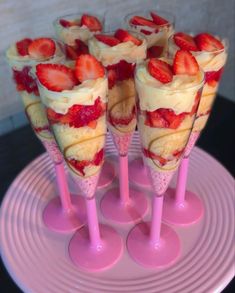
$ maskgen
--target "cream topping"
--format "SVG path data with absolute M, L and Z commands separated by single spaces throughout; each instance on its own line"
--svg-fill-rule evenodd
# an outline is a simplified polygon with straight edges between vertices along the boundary
M 88 80 L 77 86 L 76 86 L 71 90 L 65 90 L 61 92 L 57 92 L 51 91 L 46 88 L 39 83 L 38 85 L 40 94 L 42 101 L 46 106 L 51 108 L 56 112 L 62 114 L 66 114 L 70 108 L 74 105 L 93 105 L 96 100 L 99 96 L 103 103 L 107 103 L 107 96 L 108 84 L 106 78 L 99 78 L 95 80 Z
M 147 44 L 144 38 L 139 35 L 136 37 L 142 40 L 142 44 L 138 46 L 134 44 L 134 43 L 130 41 L 121 43 L 115 46 L 111 47 L 99 41 L 95 38 L 94 37 L 89 40 L 88 43 L 89 48 L 89 52 L 93 55 L 100 61 L 101 61 L 104 66 L 106 66 L 119 63 L 122 59 L 130 63 L 138 63 L 144 59 L 146 58 L 146 52 Z
M 190 112 L 193 106 L 197 92 L 201 88 L 203 84 L 204 73 L 201 70 L 196 76 L 182 75 L 174 75 L 172 81 L 168 83 L 164 84 L 159 81 L 150 75 L 146 67 L 147 63 L 146 62 L 137 67 L 135 79 L 137 92 L 139 97 L 140 105 L 141 110 L 154 111 L 160 108 L 164 108 L 171 109 L 177 114 L 184 112 Z

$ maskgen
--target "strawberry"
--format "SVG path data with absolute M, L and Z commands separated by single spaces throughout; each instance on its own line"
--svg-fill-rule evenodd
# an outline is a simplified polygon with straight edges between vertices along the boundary
M 118 45 L 121 42 L 118 39 L 113 36 L 109 35 L 96 34 L 95 37 L 97 40 L 111 47 Z
M 224 49 L 224 46 L 221 41 L 216 38 L 208 33 L 203 33 L 199 34 L 194 38 L 197 45 L 200 51 L 206 51 L 211 52 L 220 50 Z
M 196 95 L 195 97 L 194 104 L 190 113 L 191 117 L 193 115 L 197 112 L 199 103 L 200 102 L 201 94 L 201 90 L 199 90 Z
M 148 60 L 150 58 L 157 58 L 161 56 L 163 52 L 163 47 L 161 46 L 153 46 L 147 49 L 147 56 Z
M 80 39 L 76 39 L 75 41 L 76 45 L 76 51 L 78 54 L 79 57 L 81 54 L 88 54 L 89 52 L 88 46 L 82 41 Z
M 32 42 L 32 40 L 28 38 L 26 38 L 20 41 L 16 42 L 16 48 L 19 55 L 24 56 L 28 55 L 28 48 L 29 46 Z
M 103 65 L 93 56 L 88 54 L 84 54 L 79 56 L 76 62 L 75 71 L 76 76 L 79 81 L 82 82 L 86 80 L 93 79 L 97 79 L 102 77 L 105 75 L 105 71 Z
M 120 60 L 119 63 L 112 65 L 107 66 L 107 70 L 114 70 L 116 73 L 116 78 L 118 81 L 122 81 L 127 79 L 135 77 L 134 76 L 135 64 L 129 63 L 124 60 Z
M 154 153 L 147 149 L 143 148 L 142 150 L 144 155 L 146 156 L 144 157 L 150 158 L 150 159 L 159 161 L 159 163 L 163 166 L 167 163 L 167 159 L 164 158 Z
M 26 90 L 29 93 L 33 93 L 38 96 L 39 95 L 37 85 L 35 80 L 30 74 L 31 67 L 29 66 L 25 66 L 22 71 L 14 70 L 13 71 L 13 78 L 15 81 L 17 85 L 17 90 L 20 91 Z
M 54 55 L 56 48 L 55 43 L 52 39 L 48 38 L 39 38 L 37 39 L 36 39 L 29 45 L 28 50 L 29 54 L 32 58 L 39 59 L 48 58 Z
M 134 43 L 134 44 L 138 46 L 142 44 L 142 41 L 138 39 L 132 35 L 127 31 L 123 29 L 118 29 L 115 33 L 114 37 L 115 37 L 120 40 L 119 41 L 123 42 L 127 42 L 130 41 Z
M 220 81 L 223 71 L 223 68 L 219 69 L 221 70 L 215 71 L 205 72 L 205 82 L 209 82 L 214 80 L 218 82 L 219 81 Z
M 173 75 L 172 69 L 170 65 L 167 63 L 161 60 L 154 58 L 153 58 L 149 60 L 148 65 L 148 70 L 151 76 L 158 80 L 162 83 L 167 83 L 172 81 Z
M 76 21 L 71 21 L 64 19 L 60 19 L 59 21 L 60 25 L 66 28 L 68 28 L 74 26 L 79 26 L 80 22 L 79 24 L 79 21 L 74 20 Z
M 102 25 L 98 18 L 97 17 L 85 14 L 84 14 L 81 19 L 81 26 L 84 25 L 88 27 L 90 31 L 96 32 L 97 31 L 102 31 Z
M 71 90 L 74 86 L 78 84 L 73 70 L 64 65 L 54 64 L 38 64 L 36 67 L 36 73 L 39 80 L 41 84 L 47 88 L 48 90 L 60 92 L 64 90 Z
M 139 16 L 135 16 L 131 18 L 129 22 L 130 24 L 140 26 L 146 26 L 154 28 L 156 28 L 156 24 L 152 21 L 143 17 Z
M 170 24 L 168 23 L 170 22 L 165 19 L 161 17 L 155 13 L 154 12 L 150 12 L 152 18 L 154 23 L 157 25 L 165 25 Z
M 150 35 L 154 32 L 146 30 L 145 29 L 141 29 L 140 32 L 146 35 Z
M 199 66 L 194 56 L 188 51 L 182 50 L 178 50 L 175 55 L 173 63 L 173 68 L 174 74 L 178 75 L 179 74 L 195 75 L 197 74 L 199 70 Z
M 70 46 L 66 44 L 65 45 L 65 49 L 66 57 L 72 60 L 76 60 L 79 56 L 78 52 L 77 54 L 76 46 Z
M 65 50 L 67 58 L 71 59 L 72 60 L 76 60 L 80 55 L 84 54 L 88 54 L 88 47 L 85 43 L 78 39 L 76 39 L 75 42 L 75 46 L 70 46 L 65 44 Z
M 110 69 L 110 71 L 109 69 L 107 74 L 108 80 L 108 85 L 109 89 L 113 89 L 112 88 L 116 83 L 117 78 L 117 74 L 115 70 L 114 69 Z
M 174 36 L 173 36 L 175 44 L 181 49 L 183 50 L 194 51 L 198 51 L 198 49 L 193 37 L 187 34 L 182 32 L 177 32 L 179 33 L 174 34 Z

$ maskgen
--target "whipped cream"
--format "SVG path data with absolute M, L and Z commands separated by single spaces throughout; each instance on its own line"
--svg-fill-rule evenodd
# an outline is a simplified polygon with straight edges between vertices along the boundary
M 132 42 L 131 41 L 120 43 L 118 45 L 111 47 L 99 41 L 94 37 L 89 40 L 88 42 L 89 52 L 97 58 L 105 66 L 116 64 L 123 60 L 127 61 L 129 63 L 138 63 L 144 59 L 146 58 L 146 52 L 147 44 L 145 39 L 140 35 L 135 35 L 138 39 L 142 40 L 142 44 L 138 46 L 136 45 Z
M 163 108 L 171 109 L 177 114 L 184 112 L 190 112 L 193 106 L 197 92 L 203 86 L 204 74 L 200 70 L 196 76 L 182 75 L 174 75 L 172 81 L 168 83 L 164 84 L 159 81 L 153 77 L 148 73 L 147 66 L 147 62 L 145 62 L 138 66 L 136 70 L 135 80 L 136 88 L 138 93 L 140 105 L 141 110 L 154 111 L 158 109 Z
M 218 52 L 197 51 L 191 51 L 192 54 L 196 59 L 199 65 L 205 72 L 216 71 L 220 70 L 225 64 L 226 63 L 227 55 L 226 49 L 225 49 Z M 177 50 L 181 50 L 180 49 L 175 43 L 173 38 L 172 36 L 169 40 L 169 49 L 168 47 L 169 56 L 173 58 Z M 221 40 L 221 41 L 225 48 L 227 47 L 226 41 L 225 40 Z M 218 39 L 220 38 L 216 36 L 217 40 Z
M 107 93 L 108 85 L 107 78 L 99 78 L 95 80 L 86 80 L 81 84 L 75 87 L 71 90 L 65 90 L 61 92 L 57 92 L 51 91 L 46 88 L 39 83 L 38 82 L 38 86 L 40 94 L 43 104 L 52 109 L 56 112 L 62 114 L 66 114 L 70 108 L 74 105 L 93 105 L 99 96 L 103 103 L 107 103 Z

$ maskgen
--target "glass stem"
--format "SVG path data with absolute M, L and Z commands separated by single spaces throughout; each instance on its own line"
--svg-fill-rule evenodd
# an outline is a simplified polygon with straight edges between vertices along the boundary
M 152 210 L 152 217 L 150 231 L 150 243 L 154 244 L 152 245 L 156 245 L 159 243 L 160 239 L 161 226 L 162 218 L 163 197 L 164 196 L 155 196 L 153 197 Z
M 97 249 L 99 247 L 101 247 L 101 242 L 99 225 L 98 220 L 96 204 L 95 198 L 91 198 L 93 199 L 86 199 L 87 216 L 89 233 L 90 238 L 91 246 Z
M 183 206 L 185 201 L 185 196 L 187 180 L 188 170 L 189 159 L 190 158 L 186 157 L 182 159 L 181 164 L 179 168 L 177 180 L 176 192 L 175 199 L 175 204 L 178 206 Z
M 119 186 L 121 203 L 124 205 L 126 205 L 129 201 L 129 185 L 128 166 L 128 155 L 124 156 L 120 156 L 119 154 Z
M 55 164 L 56 178 L 60 196 L 62 207 L 65 212 L 69 212 L 70 211 L 72 206 L 71 201 L 70 193 L 68 188 L 66 176 L 65 171 L 63 164 L 63 162 L 62 162 L 58 164 Z

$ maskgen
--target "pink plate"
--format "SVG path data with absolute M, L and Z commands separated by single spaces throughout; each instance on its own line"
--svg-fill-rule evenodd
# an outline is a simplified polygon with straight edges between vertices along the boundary
M 193 192 L 200 194 L 205 206 L 205 215 L 200 221 L 189 227 L 173 227 L 181 239 L 181 254 L 176 262 L 171 266 L 164 269 L 149 269 L 135 263 L 128 254 L 126 247 L 120 261 L 110 269 L 102 272 L 86 273 L 75 266 L 68 256 L 68 244 L 74 233 L 59 234 L 48 230 L 44 225 L 42 219 L 42 212 L 55 190 L 55 177 L 53 165 L 46 154 L 41 155 L 25 168 L 13 182 L 6 194 L 1 207 L 0 222 L 0 241 L 1 255 L 7 269 L 14 280 L 24 292 L 110 292 L 114 293 L 123 292 L 148 293 L 157 291 L 162 292 L 219 292 L 227 285 L 234 275 L 234 242 L 233 238 L 234 224 L 234 179 L 217 161 L 200 149 L 196 148 L 192 151 L 187 188 Z M 129 231 L 133 228 L 134 224 L 112 224 L 113 228 L 122 235 L 125 241 Z M 130 160 L 141 156 L 137 133 L 129 150 Z M 110 138 L 108 138 L 106 154 L 114 162 L 116 152 Z M 99 206 L 101 197 L 110 188 L 117 185 L 117 179 L 110 186 L 97 191 L 97 206 Z M 99 218 L 101 223 L 111 225 L 102 215 L 99 210 Z M 150 211 L 144 216 L 144 221 L 150 220 Z M 140 190 L 149 196 L 147 189 L 141 188 Z M 175 177 L 171 185 L 171 187 L 175 187 Z

